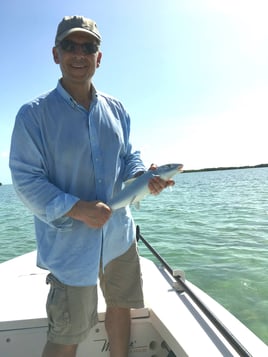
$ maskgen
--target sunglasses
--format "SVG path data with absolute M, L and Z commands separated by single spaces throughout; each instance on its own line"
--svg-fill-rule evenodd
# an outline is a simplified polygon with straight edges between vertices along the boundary
M 96 43 L 90 42 L 85 43 L 81 44 L 76 43 L 71 40 L 65 39 L 62 41 L 61 41 L 59 45 L 62 50 L 66 52 L 73 53 L 75 53 L 80 48 L 85 55 L 94 54 L 98 51 L 99 47 Z

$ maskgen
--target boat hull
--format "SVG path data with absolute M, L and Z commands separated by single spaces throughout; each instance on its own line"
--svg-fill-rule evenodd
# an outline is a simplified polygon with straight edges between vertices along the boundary
M 153 262 L 141 257 L 142 272 L 144 285 L 145 308 L 131 310 L 131 322 L 132 326 L 129 353 L 129 357 L 206 356 L 240 356 L 189 296 L 184 292 L 179 291 L 176 282 L 164 268 L 156 266 Z M 46 299 L 49 287 L 45 283 L 47 272 L 35 266 L 36 252 L 32 252 L 4 263 L 0 264 L 1 288 L 2 292 L 0 298 L 0 357 L 33 357 L 39 355 L 46 341 L 47 322 L 45 309 Z M 251 355 L 257 357 L 268 356 L 268 347 L 244 325 L 218 303 L 194 285 L 187 281 L 186 283 L 194 292 L 217 316 L 221 321 L 236 337 Z M 105 303 L 99 291 L 98 323 L 90 332 L 89 336 L 79 347 L 77 357 L 104 357 L 109 356 L 109 344 L 104 326 L 105 312 Z

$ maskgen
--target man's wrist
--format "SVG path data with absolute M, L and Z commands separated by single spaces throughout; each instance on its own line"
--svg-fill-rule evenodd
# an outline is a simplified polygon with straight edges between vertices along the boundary
M 71 210 L 66 213 L 66 217 L 67 216 L 74 219 L 78 219 L 78 212 L 77 214 L 78 210 L 78 206 L 80 202 L 80 200 L 76 202 L 71 209 Z

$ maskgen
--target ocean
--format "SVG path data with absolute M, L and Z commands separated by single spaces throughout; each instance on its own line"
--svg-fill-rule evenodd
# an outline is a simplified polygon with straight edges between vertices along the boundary
M 133 207 L 132 211 L 135 221 L 140 227 L 143 236 L 173 268 L 184 270 L 187 279 L 209 294 L 230 311 L 268 345 L 268 168 L 251 168 L 243 169 L 185 173 L 175 176 L 176 185 L 171 189 L 167 189 L 158 196 L 149 195 L 141 202 L 139 211 Z M 0 263 L 7 260 L 35 249 L 34 231 L 32 214 L 26 209 L 16 196 L 12 185 L 2 185 L 0 189 Z M 155 259 L 141 241 L 139 247 L 141 255 Z

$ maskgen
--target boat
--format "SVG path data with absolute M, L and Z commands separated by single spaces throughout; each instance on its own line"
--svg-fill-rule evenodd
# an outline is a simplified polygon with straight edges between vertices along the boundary
M 268 356 L 268 346 L 233 315 L 206 293 L 186 279 L 183 272 L 179 270 L 173 270 L 142 235 L 137 226 L 137 237 L 152 253 L 157 258 L 152 260 L 141 257 L 145 304 L 144 309 L 131 309 L 131 336 L 129 350 L 129 357 L 213 357 L 222 356 L 263 357 Z M 36 250 L 0 264 L 1 293 L 0 298 L 0 357 L 39 357 L 46 342 L 47 321 L 45 307 L 47 295 L 49 287 L 45 283 L 47 272 L 36 267 Z M 109 357 L 109 344 L 104 326 L 105 312 L 105 304 L 100 292 L 98 308 L 98 323 L 91 330 L 87 339 L 78 346 L 77 357 Z

